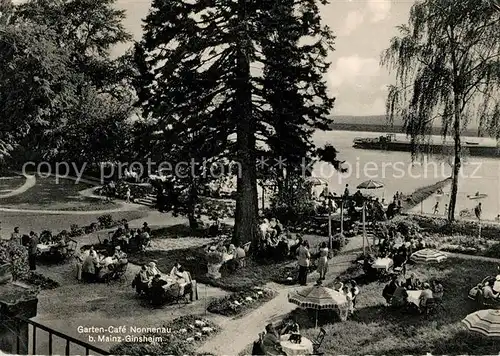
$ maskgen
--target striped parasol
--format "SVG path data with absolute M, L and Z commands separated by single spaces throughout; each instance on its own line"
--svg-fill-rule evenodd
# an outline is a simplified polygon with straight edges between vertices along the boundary
M 445 254 L 440 251 L 432 249 L 422 249 L 412 254 L 410 258 L 413 262 L 440 262 L 446 259 L 447 257 Z
M 328 180 L 318 177 L 307 177 L 305 180 L 306 183 L 309 183 L 314 186 L 328 186 Z
M 466 326 L 468 330 L 479 333 L 486 336 L 491 337 L 500 337 L 500 310 L 487 309 L 489 310 L 481 310 L 468 315 L 462 321 Z
M 319 283 L 312 287 L 290 293 L 288 296 L 288 301 L 299 306 L 299 307 L 316 310 L 316 325 L 317 327 L 318 312 L 319 310 L 338 309 L 346 309 L 347 305 L 347 300 L 344 294 L 335 290 L 325 287 Z

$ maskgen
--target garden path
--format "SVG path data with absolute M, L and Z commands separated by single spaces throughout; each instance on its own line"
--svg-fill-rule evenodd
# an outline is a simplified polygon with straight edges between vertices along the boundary
M 3 194 L 0 195 L 0 199 L 15 196 L 21 194 L 25 192 L 34 186 L 35 186 L 36 182 L 36 177 L 34 176 L 23 174 L 26 180 L 22 186 L 7 193 Z
M 219 323 L 223 331 L 200 347 L 197 352 L 203 354 L 226 355 L 236 355 L 245 350 L 246 347 L 258 338 L 258 334 L 263 331 L 266 325 L 271 322 L 276 322 L 280 320 L 287 314 L 293 311 L 297 306 L 288 302 L 288 293 L 299 288 L 305 288 L 294 286 L 284 286 L 273 283 L 269 283 L 265 286 L 272 289 L 278 290 L 278 294 L 275 298 L 259 307 L 248 314 L 240 318 L 231 319 L 227 318 Z M 334 257 L 329 264 L 329 270 L 324 283 L 327 284 L 334 281 L 335 278 L 351 266 L 357 255 L 349 251 Z M 308 281 L 310 286 L 318 277 L 317 273 L 315 272 L 309 275 Z M 354 241 L 349 248 L 355 247 Z

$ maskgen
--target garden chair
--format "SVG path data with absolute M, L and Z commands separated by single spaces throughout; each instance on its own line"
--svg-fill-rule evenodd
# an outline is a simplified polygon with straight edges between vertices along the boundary
M 437 309 L 438 306 L 435 299 L 429 299 L 426 301 L 426 305 L 422 307 L 422 312 L 425 316 L 429 316 L 435 313 Z
M 324 353 L 319 352 L 319 350 L 323 342 L 326 335 L 326 330 L 323 328 L 321 328 L 319 333 L 312 343 L 313 343 L 313 355 L 321 355 Z
M 126 272 L 128 267 L 128 263 L 121 263 L 123 264 L 118 264 L 112 272 L 108 275 L 107 281 L 109 284 L 111 280 L 118 280 L 127 279 L 126 276 Z

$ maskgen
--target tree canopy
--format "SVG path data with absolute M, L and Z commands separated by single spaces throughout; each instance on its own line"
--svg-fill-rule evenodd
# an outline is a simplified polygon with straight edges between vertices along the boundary
M 382 55 L 382 63 L 396 73 L 396 85 L 390 87 L 386 109 L 390 120 L 397 116 L 403 118 L 407 134 L 411 136 L 413 146 L 412 155 L 419 151 L 425 143 L 435 120 L 441 120 L 443 129 L 442 135 L 454 137 L 453 183 L 448 215 L 449 220 L 453 220 L 458 186 L 458 178 L 462 163 L 461 133 L 472 120 L 477 120 L 480 130 L 498 139 L 500 135 L 499 117 L 500 113 L 500 14 L 488 1 L 464 0 L 459 2 L 448 0 L 419 0 L 412 6 L 408 23 L 398 27 L 399 35 L 392 39 L 389 47 Z

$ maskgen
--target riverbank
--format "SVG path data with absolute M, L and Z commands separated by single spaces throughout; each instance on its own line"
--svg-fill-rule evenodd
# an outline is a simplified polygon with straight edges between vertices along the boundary
M 419 188 L 412 193 L 406 197 L 405 201 L 402 202 L 403 211 L 406 212 L 412 209 L 416 206 L 424 201 L 429 198 L 440 190 L 443 190 L 447 185 L 451 184 L 452 180 L 450 177 L 431 185 Z
M 329 126 L 332 131 L 340 131 L 363 132 L 374 132 L 383 134 L 390 133 L 396 133 L 398 134 L 406 132 L 403 126 L 391 126 L 384 124 L 360 124 L 342 123 L 334 123 Z M 478 137 L 477 129 L 473 130 L 467 129 L 463 134 L 464 136 L 471 137 Z M 431 135 L 442 136 L 442 128 L 438 127 L 434 127 L 431 131 Z

